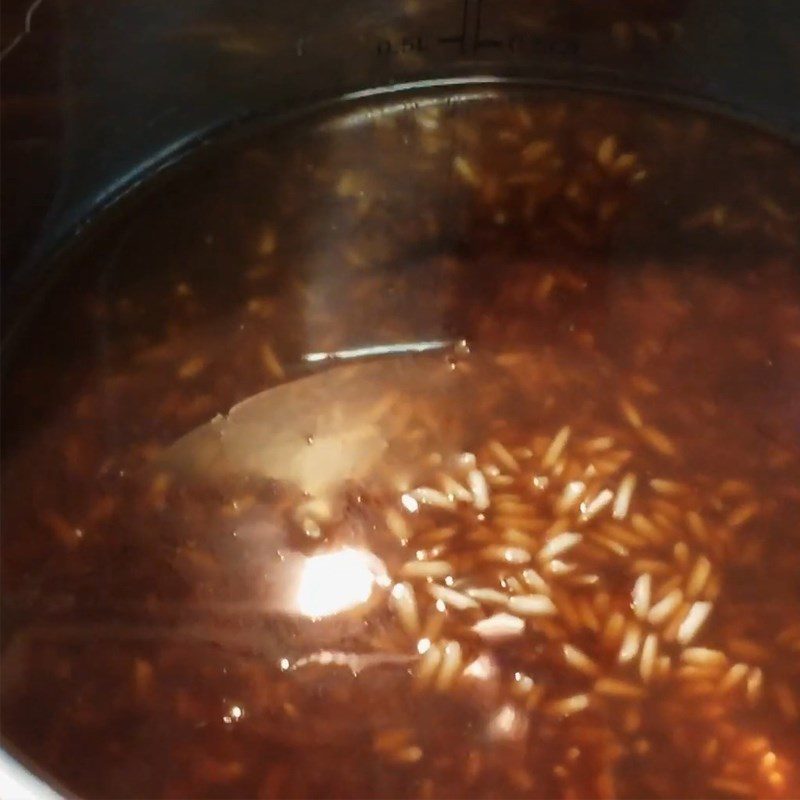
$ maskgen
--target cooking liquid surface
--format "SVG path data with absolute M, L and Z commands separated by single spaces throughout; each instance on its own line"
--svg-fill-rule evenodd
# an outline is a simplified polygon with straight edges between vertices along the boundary
M 85 797 L 793 797 L 800 793 L 800 278 L 800 168 L 783 145 L 696 115 L 603 98 L 475 97 L 363 111 L 225 147 L 180 170 L 75 250 L 70 275 L 37 316 L 38 329 L 20 344 L 4 384 L 2 734 L 46 773 Z M 219 414 L 192 447 L 171 445 Z

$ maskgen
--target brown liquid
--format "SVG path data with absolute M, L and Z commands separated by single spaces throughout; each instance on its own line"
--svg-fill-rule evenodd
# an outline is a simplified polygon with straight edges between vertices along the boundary
M 175 797 L 673 797 L 796 796 L 800 788 L 800 411 L 799 163 L 783 145 L 716 120 L 608 98 L 472 97 L 349 114 L 224 145 L 178 170 L 64 257 L 66 273 L 15 350 L 4 398 L 2 734 L 49 775 L 81 795 Z M 381 356 L 391 369 L 354 375 L 356 395 L 371 399 L 355 417 L 334 394 L 319 409 L 334 421 L 288 439 L 286 460 L 369 428 L 386 446 L 367 474 L 346 474 L 314 500 L 280 471 L 175 472 L 158 459 L 176 439 L 257 391 L 334 366 L 303 355 L 442 341 L 442 352 Z M 375 554 L 387 573 L 365 602 L 317 621 L 295 594 L 309 556 L 340 551 Z M 359 570 L 331 590 L 358 592 Z

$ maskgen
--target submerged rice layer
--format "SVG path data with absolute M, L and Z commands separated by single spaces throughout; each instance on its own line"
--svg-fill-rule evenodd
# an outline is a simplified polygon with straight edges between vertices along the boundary
M 696 737 L 708 737 L 698 759 L 711 791 L 756 796 L 786 792 L 794 768 L 781 743 L 738 723 L 738 716 L 749 709 L 797 724 L 798 712 L 784 680 L 796 681 L 791 662 L 800 644 L 795 624 L 777 632 L 787 648 L 772 648 L 767 658 L 744 660 L 742 637 L 727 634 L 724 617 L 715 625 L 714 615 L 746 525 L 762 508 L 751 486 L 738 486 L 737 497 L 726 499 L 724 482 L 699 488 L 664 478 L 642 479 L 635 471 L 635 436 L 577 436 L 566 426 L 548 440 L 541 437 L 513 445 L 490 438 L 476 457 L 464 453 L 448 471 L 431 474 L 429 483 L 406 494 L 422 501 L 407 527 L 413 559 L 400 567 L 392 604 L 401 633 L 422 655 L 414 671 L 421 692 L 496 693 L 510 701 L 502 714 L 527 721 L 587 714 L 589 730 L 601 718 L 617 747 L 600 766 L 593 789 L 600 796 L 616 796 L 615 768 L 631 747 L 648 752 L 648 727 L 674 727 L 671 745 L 682 756 L 691 758 L 685 727 L 692 724 Z M 489 486 L 489 503 L 477 502 L 466 487 L 484 483 Z M 528 735 L 509 721 L 505 735 L 511 739 Z M 564 738 L 564 758 L 576 733 L 571 730 Z M 678 448 L 662 433 L 672 456 Z
M 689 408 L 686 397 L 660 397 L 661 388 L 640 374 L 626 393 L 608 397 L 605 369 L 588 361 L 570 369 L 568 360 L 510 351 L 493 357 L 495 374 L 469 360 L 455 366 L 472 378 L 478 370 L 484 387 L 461 422 L 474 450 L 456 454 L 428 453 L 413 480 L 403 479 L 404 491 L 376 512 L 403 546 L 392 572 L 396 582 L 387 599 L 389 614 L 373 643 L 380 652 L 419 654 L 413 672 L 420 706 L 431 695 L 447 694 L 487 715 L 487 734 L 523 749 L 504 764 L 506 785 L 524 792 L 549 794 L 554 777 L 579 780 L 582 792 L 604 798 L 632 792 L 618 777 L 624 764 L 637 763 L 637 790 L 668 795 L 688 784 L 705 795 L 790 796 L 796 783 L 796 737 L 784 734 L 798 725 L 798 601 L 797 594 L 759 597 L 743 582 L 764 558 L 780 584 L 797 564 L 796 537 L 780 545 L 784 565 L 769 551 L 774 525 L 782 532 L 781 504 L 794 495 L 790 483 L 772 478 L 758 484 L 743 478 L 747 465 L 732 463 L 729 469 L 696 469 L 687 433 L 696 422 L 677 421 L 677 410 Z M 571 425 L 514 424 L 527 414 L 491 416 L 491 409 L 512 400 L 536 416 L 536 407 L 555 401 L 542 418 L 555 418 L 575 387 L 588 383 L 603 399 L 571 403 Z M 414 441 L 440 424 L 454 425 L 452 408 L 439 421 L 429 408 L 406 401 L 404 436 Z M 427 763 L 428 755 L 410 729 L 390 749 L 382 733 L 375 752 L 389 760 Z M 552 761 L 545 779 L 528 761 L 531 747 L 546 749 Z M 680 767 L 697 775 L 690 784 L 675 776 Z M 669 419 L 684 441 L 663 427 Z M 473 766 L 475 786 L 480 784 L 481 768 Z M 587 771 L 576 755 L 594 765 Z M 386 411 L 396 419 L 398 406 Z
M 176 253 L 159 286 L 134 284 L 116 297 L 104 278 L 79 302 L 57 303 L 103 343 L 94 354 L 80 348 L 75 365 L 88 364 L 39 440 L 32 436 L 4 473 L 3 733 L 71 788 L 86 796 L 201 797 L 794 797 L 800 793 L 800 445 L 797 410 L 800 368 L 800 283 L 796 268 L 800 181 L 776 144 L 727 132 L 706 121 L 597 100 L 530 103 L 500 99 L 468 108 L 438 103 L 320 129 L 282 149 L 253 146 L 212 168 L 97 249 L 96 260 L 133 273 Z M 423 357 L 395 359 L 397 381 L 365 381 L 360 434 L 377 429 L 388 445 L 380 466 L 317 496 L 263 472 L 191 479 L 155 465 L 166 445 L 254 392 L 337 363 L 328 353 L 457 340 L 434 380 L 408 379 Z M 274 611 L 272 594 L 291 559 L 344 550 L 372 553 L 386 569 L 367 602 L 325 619 Z M 23 406 L 50 393 L 64 363 L 48 368 L 35 348 Z M 330 396 L 321 415 L 347 431 L 348 412 Z M 737 169 L 720 168 L 721 151 Z

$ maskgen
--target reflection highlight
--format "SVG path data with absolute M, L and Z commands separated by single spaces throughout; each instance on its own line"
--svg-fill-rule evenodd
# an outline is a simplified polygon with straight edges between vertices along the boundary
M 321 553 L 307 558 L 302 566 L 295 599 L 295 606 L 298 613 L 314 619 L 328 617 L 355 608 L 369 600 L 376 586 L 386 587 L 389 582 L 383 563 L 371 553 L 353 548 L 345 548 L 337 551 Z

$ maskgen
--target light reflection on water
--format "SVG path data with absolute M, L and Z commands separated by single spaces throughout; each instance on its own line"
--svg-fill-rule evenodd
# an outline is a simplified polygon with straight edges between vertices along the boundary
M 374 555 L 366 551 L 352 548 L 345 549 L 317 554 L 307 558 L 302 566 L 295 596 L 295 606 L 298 613 L 312 618 L 328 617 L 357 607 L 368 601 L 376 587 L 386 587 L 390 582 L 383 563 Z

